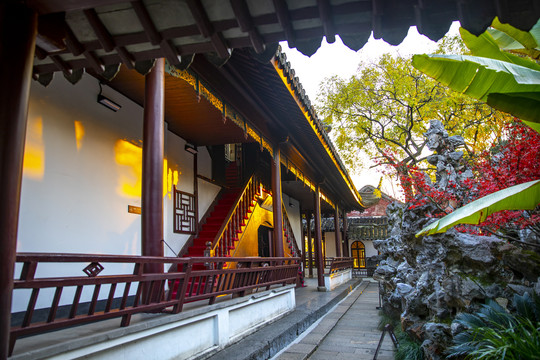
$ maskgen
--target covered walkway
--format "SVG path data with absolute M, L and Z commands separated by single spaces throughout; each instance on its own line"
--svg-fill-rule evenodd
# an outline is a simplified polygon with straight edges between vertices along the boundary
M 271 324 L 244 338 L 239 342 L 216 353 L 210 359 L 214 360 L 225 359 L 275 359 L 279 360 L 322 359 L 372 359 L 382 332 L 377 329 L 379 320 L 378 311 L 378 284 L 370 279 L 354 279 L 330 292 L 317 292 L 317 277 L 305 279 L 306 287 L 296 290 L 296 309 L 291 313 Z M 393 346 L 390 338 L 386 336 L 377 360 L 393 360 Z
M 378 310 L 378 292 L 377 283 L 366 281 L 360 284 L 356 289 L 325 316 L 290 345 L 273 358 L 278 360 L 329 359 L 349 359 L 372 360 L 382 332 L 377 329 L 379 321 Z M 378 354 L 377 360 L 392 360 L 394 348 L 389 336 L 385 336 L 382 346 Z

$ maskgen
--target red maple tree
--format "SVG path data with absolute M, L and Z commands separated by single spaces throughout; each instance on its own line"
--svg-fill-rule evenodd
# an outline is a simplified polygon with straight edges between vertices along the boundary
M 491 149 L 483 152 L 473 159 L 469 159 L 468 165 L 475 175 L 471 178 L 466 178 L 459 182 L 449 182 L 446 188 L 442 189 L 432 184 L 424 171 L 419 169 L 417 165 L 406 165 L 396 159 L 395 155 L 389 152 L 385 154 L 386 162 L 390 167 L 392 173 L 397 174 L 408 206 L 409 210 L 419 209 L 425 211 L 426 217 L 441 217 L 472 201 L 505 188 L 540 178 L 540 134 L 520 122 L 516 121 L 505 128 L 502 138 L 496 140 L 492 145 Z M 502 211 L 491 215 L 483 223 L 476 226 L 462 226 L 456 227 L 457 231 L 461 231 L 483 234 L 499 233 L 507 236 L 513 232 L 526 227 L 540 235 L 540 211 Z

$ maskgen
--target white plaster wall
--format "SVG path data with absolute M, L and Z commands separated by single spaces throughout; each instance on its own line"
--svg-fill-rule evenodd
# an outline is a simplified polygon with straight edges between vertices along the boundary
M 49 86 L 45 87 L 33 81 L 31 87 L 22 186 L 17 252 L 78 253 L 141 255 L 141 217 L 137 214 L 128 213 L 128 205 L 140 206 L 143 112 L 141 107 L 108 87 L 103 87 L 103 94 L 123 107 L 116 113 L 98 104 L 96 100 L 99 89 L 98 80 L 86 75 L 74 86 L 58 74 Z M 166 187 L 164 195 L 164 238 L 176 252 L 182 247 L 189 236 L 173 233 L 172 210 L 172 182 L 174 171 L 178 173 L 178 188 L 193 193 L 193 156 L 184 150 L 185 141 L 166 130 L 165 146 L 166 166 L 164 175 Z M 82 268 L 87 264 L 70 264 L 56 266 L 38 265 L 37 276 L 83 275 Z M 219 189 L 211 184 L 199 182 L 200 203 L 199 214 L 203 214 Z M 205 147 L 199 147 L 199 172 L 211 178 L 211 160 Z M 102 274 L 132 273 L 132 266 L 108 264 Z M 26 295 L 15 292 L 12 311 L 21 311 L 27 306 Z M 52 292 L 42 291 L 39 296 L 37 308 L 50 306 Z M 60 304 L 70 303 L 73 298 L 73 289 L 65 289 Z M 91 292 L 84 291 L 82 301 L 90 300 Z M 164 251 L 166 256 L 173 256 L 166 245 Z M 107 289 L 102 289 L 102 298 L 107 296 Z
M 337 255 L 335 243 L 335 233 L 333 232 L 326 232 L 324 233 L 325 243 L 325 253 L 326 257 L 336 257 Z
M 205 358 L 250 333 L 288 313 L 295 308 L 294 285 L 283 288 L 279 288 L 213 305 L 193 311 L 151 319 L 140 323 L 135 323 L 128 327 L 110 330 L 103 334 L 85 336 L 68 343 L 59 341 L 39 355 L 50 359 L 71 359 L 80 358 L 103 359 L 186 359 Z
M 295 199 L 284 193 L 282 195 L 285 206 L 294 235 L 299 249 L 302 249 L 302 245 L 301 228 L 302 225 L 301 220 L 300 207 L 299 201 Z
M 363 241 L 365 248 L 366 258 L 378 255 L 378 251 L 374 248 L 373 243 L 373 241 Z

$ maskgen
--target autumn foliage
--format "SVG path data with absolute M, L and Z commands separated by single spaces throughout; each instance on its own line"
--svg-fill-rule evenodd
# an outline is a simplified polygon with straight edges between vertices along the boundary
M 540 134 L 518 121 L 507 126 L 501 139 L 493 143 L 491 149 L 468 159 L 466 166 L 473 171 L 474 176 L 457 183 L 450 181 L 444 189 L 432 183 L 426 173 L 414 165 L 407 165 L 396 160 L 393 154 L 389 152 L 385 154 L 391 167 L 392 172 L 398 176 L 409 210 L 419 209 L 424 211 L 427 217 L 441 217 L 451 212 L 456 208 L 472 201 L 508 187 L 535 180 L 540 178 Z M 529 212 L 519 211 L 502 211 L 489 216 L 486 221 L 477 227 L 465 226 L 457 227 L 459 231 L 478 233 L 493 233 L 499 231 L 505 233 L 540 224 L 540 213 L 536 211 Z

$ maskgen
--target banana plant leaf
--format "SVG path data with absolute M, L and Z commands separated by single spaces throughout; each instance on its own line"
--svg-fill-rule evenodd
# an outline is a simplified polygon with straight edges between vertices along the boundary
M 520 30 L 508 24 L 502 24 L 496 17 L 490 26 L 493 27 L 487 30 L 497 42 L 502 50 L 515 50 L 521 48 L 532 50 L 535 49 L 540 49 L 540 20 L 535 24 L 529 32 Z
M 485 32 L 478 36 L 474 35 L 462 28 L 460 28 L 460 35 L 465 44 L 471 51 L 472 55 L 476 56 L 489 58 L 503 61 L 526 67 L 540 72 L 540 65 L 535 62 L 525 58 L 514 55 L 506 51 L 501 51 L 500 46 L 491 34 L 490 32 Z M 530 36 L 529 32 L 524 34 L 526 34 Z
M 454 90 L 467 94 L 479 100 L 488 101 L 488 95 L 496 93 L 500 94 L 513 95 L 517 101 L 521 99 L 520 93 L 528 95 L 523 100 L 540 101 L 540 71 L 504 61 L 482 57 L 463 55 L 442 55 L 434 54 L 428 55 L 413 55 L 413 66 L 424 73 Z M 530 111 L 526 117 L 520 117 L 523 120 L 540 123 L 540 116 L 537 111 Z M 487 103 L 497 109 L 497 104 Z
M 417 233 L 416 237 L 423 235 L 428 235 L 445 232 L 452 227 L 461 224 L 478 224 L 486 220 L 488 216 L 496 212 L 504 210 L 531 210 L 537 207 L 540 203 L 540 179 L 513 186 L 496 192 L 476 200 L 460 208 L 440 219 L 430 224 Z

